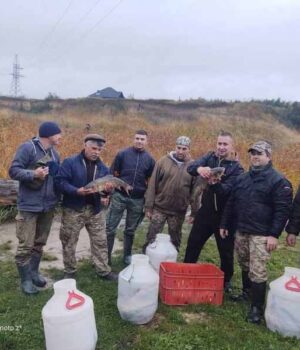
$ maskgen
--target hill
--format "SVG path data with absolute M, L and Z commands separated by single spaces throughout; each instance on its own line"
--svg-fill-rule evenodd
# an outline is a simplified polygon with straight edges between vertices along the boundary
M 296 127 L 299 118 L 294 118 L 294 122 L 288 118 L 289 110 L 295 110 L 298 104 L 293 104 L 275 101 L 230 102 L 197 100 L 189 101 L 147 100 L 102 100 L 94 98 L 78 99 L 59 99 L 37 100 L 16 99 L 1 97 L 0 102 L 0 143 L 2 151 L 2 156 L 0 162 L 0 177 L 7 177 L 7 169 L 18 145 L 35 134 L 39 123 L 46 120 L 57 120 L 64 130 L 64 140 L 60 148 L 60 154 L 64 157 L 76 152 L 82 147 L 82 138 L 86 132 L 96 132 L 105 135 L 107 143 L 103 156 L 105 162 L 110 163 L 118 150 L 131 144 L 135 129 L 144 128 L 150 133 L 149 148 L 156 159 L 174 148 L 174 142 L 177 136 L 186 135 L 192 138 L 192 154 L 194 158 L 198 157 L 209 150 L 214 148 L 216 136 L 221 129 L 232 132 L 236 139 L 236 146 L 243 164 L 247 169 L 247 148 L 254 140 L 265 139 L 272 143 L 274 147 L 274 164 L 296 185 L 299 180 L 298 172 L 300 161 L 300 134 Z

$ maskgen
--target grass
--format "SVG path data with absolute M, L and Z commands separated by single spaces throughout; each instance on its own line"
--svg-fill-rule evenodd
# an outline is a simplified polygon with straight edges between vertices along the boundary
M 6 252 L 12 249 L 11 245 L 12 241 L 9 240 L 1 244 L 0 245 L 0 253 L 2 252 Z
M 0 224 L 4 223 L 5 222 L 11 220 L 15 217 L 17 213 L 17 209 L 16 206 L 8 206 L 4 207 L 0 207 Z
M 55 256 L 49 253 L 45 252 L 44 251 L 42 258 L 43 261 L 55 261 L 59 259 Z
M 224 303 L 221 307 L 206 305 L 192 305 L 181 307 L 171 307 L 160 303 L 154 319 L 148 325 L 136 326 L 124 321 L 120 318 L 116 304 L 117 298 L 117 285 L 112 282 L 103 281 L 96 277 L 94 270 L 88 261 L 79 262 L 77 288 L 93 298 L 98 332 L 97 349 L 111 350 L 115 349 L 152 350 L 198 350 L 202 349 L 255 350 L 293 350 L 300 349 L 300 340 L 293 338 L 285 338 L 275 333 L 270 332 L 264 325 L 257 326 L 246 323 L 244 319 L 247 311 L 247 305 L 236 305 L 226 297 Z M 24 296 L 20 291 L 18 278 L 13 261 L 7 261 L 0 264 L 0 350 L 37 350 L 44 349 L 44 337 L 41 316 L 42 308 L 53 293 L 51 289 L 46 290 L 33 297 Z M 299 254 L 298 248 L 286 248 L 283 236 L 280 241 L 280 248 L 273 255 L 269 265 L 270 275 L 270 281 L 282 275 L 285 266 L 298 266 Z M 210 239 L 207 243 L 201 257 L 203 261 L 219 263 L 214 239 Z M 147 223 L 138 228 L 134 249 L 136 253 L 140 252 L 144 240 Z M 121 252 L 113 258 L 113 268 L 119 271 L 123 268 Z M 182 248 L 178 259 L 182 261 L 189 227 L 185 224 L 184 229 Z M 46 272 L 52 279 L 56 280 L 62 278 L 62 271 L 51 269 Z M 237 266 L 233 281 L 235 286 L 240 286 L 240 272 Z

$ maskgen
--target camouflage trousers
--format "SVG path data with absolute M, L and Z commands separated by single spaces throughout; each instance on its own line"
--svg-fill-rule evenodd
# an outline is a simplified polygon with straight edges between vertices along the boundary
M 17 265 L 25 265 L 29 263 L 32 254 L 35 253 L 39 255 L 42 255 L 44 245 L 46 244 L 50 231 L 54 215 L 54 209 L 46 212 L 36 212 L 18 211 L 16 218 L 16 235 L 19 241 L 15 258 Z
M 72 273 L 76 272 L 76 248 L 80 232 L 83 227 L 85 227 L 89 235 L 90 241 L 92 261 L 96 269 L 97 274 L 104 276 L 108 274 L 111 270 L 108 264 L 107 242 L 106 233 L 106 211 L 102 210 L 97 214 L 95 215 L 92 206 L 89 205 L 78 211 L 68 208 L 63 209 L 62 219 L 60 233 L 60 239 L 62 243 L 64 269 L 65 273 Z
M 146 241 L 142 250 L 145 251 L 148 244 L 153 242 L 155 240 L 157 233 L 162 233 L 166 221 L 168 225 L 168 232 L 171 238 L 171 241 L 179 252 L 180 247 L 182 234 L 182 226 L 186 215 L 182 214 L 172 215 L 163 213 L 156 209 L 154 209 L 152 215 L 151 219 L 146 238 Z
M 242 271 L 249 271 L 249 276 L 250 280 L 256 283 L 261 283 L 267 281 L 267 263 L 270 258 L 271 254 L 266 250 L 267 237 L 237 232 L 235 238 L 235 248 L 237 255 L 238 261 Z

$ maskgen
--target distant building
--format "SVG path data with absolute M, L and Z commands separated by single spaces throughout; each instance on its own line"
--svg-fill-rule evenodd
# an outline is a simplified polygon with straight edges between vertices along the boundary
M 94 93 L 88 96 L 90 97 L 94 97 L 106 99 L 124 99 L 124 96 L 122 92 L 114 90 L 113 88 L 109 87 L 108 87 L 101 90 L 98 90 Z

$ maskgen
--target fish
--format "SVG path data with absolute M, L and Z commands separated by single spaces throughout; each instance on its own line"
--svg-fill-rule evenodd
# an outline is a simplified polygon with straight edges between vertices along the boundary
M 28 169 L 33 170 L 34 170 L 40 167 L 47 167 L 49 162 L 53 160 L 52 159 L 51 154 L 47 153 L 45 155 L 34 163 L 29 166 Z M 45 179 L 38 178 L 34 178 L 31 182 L 26 183 L 26 186 L 34 190 L 38 190 L 43 186 Z
M 200 176 L 197 176 L 193 190 L 191 196 L 191 204 L 192 212 L 196 212 L 201 208 L 202 204 L 202 196 L 209 183 L 210 179 L 211 180 L 216 183 L 221 181 L 221 179 L 225 172 L 225 168 L 223 167 L 214 167 L 216 168 L 211 168 L 211 174 L 209 178 L 204 178 Z
M 119 178 L 112 175 L 107 175 L 105 176 L 97 179 L 89 183 L 84 187 L 85 189 L 94 188 L 98 193 L 105 191 L 105 187 L 109 182 L 112 186 L 114 190 L 116 188 L 119 189 L 123 189 L 129 196 L 129 191 L 133 189 L 133 187 L 125 182 Z

